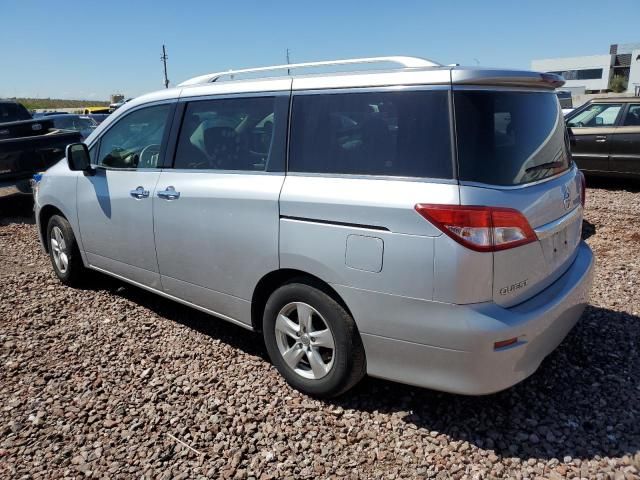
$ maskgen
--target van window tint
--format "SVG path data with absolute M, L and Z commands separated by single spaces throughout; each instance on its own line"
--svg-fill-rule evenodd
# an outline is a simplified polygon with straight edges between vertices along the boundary
M 283 148 L 288 102 L 285 97 L 235 98 L 195 101 L 188 104 L 185 111 L 174 162 L 174 168 L 183 169 L 238 170 L 247 171 L 282 171 L 284 161 Z
M 630 105 L 624 121 L 624 126 L 640 126 L 640 105 Z
M 294 172 L 372 175 L 410 177 L 453 178 L 448 102 L 448 91 L 433 91 L 402 91 L 298 95 L 294 97 L 290 146 L 289 170 Z
M 457 136 L 459 179 L 495 185 L 510 186 L 537 181 L 567 170 L 570 164 L 565 127 L 557 97 L 553 92 L 512 92 L 459 90 L 454 92 L 455 116 Z

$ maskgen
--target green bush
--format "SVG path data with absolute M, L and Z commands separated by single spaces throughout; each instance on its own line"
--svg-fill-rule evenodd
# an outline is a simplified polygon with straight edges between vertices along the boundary
M 81 109 L 88 106 L 108 106 L 110 102 L 90 100 L 76 100 L 54 99 L 46 98 L 48 99 L 24 98 L 16 98 L 16 100 L 24 105 L 28 110 L 40 109 L 55 110 L 61 108 L 76 108 Z
M 614 76 L 611 81 L 610 84 L 610 88 L 613 92 L 617 93 L 621 93 L 627 90 L 627 84 L 628 80 L 625 78 L 621 76 Z

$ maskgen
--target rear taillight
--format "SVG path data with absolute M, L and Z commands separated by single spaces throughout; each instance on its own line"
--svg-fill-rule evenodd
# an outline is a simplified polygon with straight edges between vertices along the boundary
M 586 201 L 586 179 L 584 174 L 582 171 L 578 171 L 579 175 L 580 175 L 581 185 L 581 192 L 580 190 L 581 196 L 581 203 L 583 208 L 585 207 Z
M 516 210 L 508 208 L 479 206 L 439 205 L 425 204 L 417 204 L 415 208 L 417 212 L 453 239 L 464 246 L 476 251 L 489 252 L 503 250 L 519 246 L 536 241 L 537 236 L 522 213 Z

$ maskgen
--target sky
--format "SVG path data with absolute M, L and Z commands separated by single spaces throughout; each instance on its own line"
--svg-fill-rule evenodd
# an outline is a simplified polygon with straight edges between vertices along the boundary
M 444 64 L 454 63 L 527 69 L 532 59 L 601 54 L 607 54 L 611 43 L 640 42 L 640 0 L 565 0 L 561 1 L 475 0 L 405 1 L 401 0 L 333 1 L 161 0 L 82 0 L 0 0 L 0 97 L 28 97 L 107 100 L 111 93 L 121 92 L 129 98 L 164 87 L 161 58 L 162 43 L 167 44 L 168 76 L 172 86 L 199 74 L 231 69 L 285 63 L 286 48 L 290 49 L 291 62 L 301 62 L 366 56 L 413 55 L 432 59 Z

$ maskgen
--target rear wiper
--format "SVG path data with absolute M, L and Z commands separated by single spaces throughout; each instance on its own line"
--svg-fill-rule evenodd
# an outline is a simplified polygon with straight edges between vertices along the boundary
M 564 162 L 562 161 L 557 161 L 553 162 L 549 162 L 533 166 L 526 169 L 525 172 L 528 173 L 534 171 L 546 169 L 557 168 L 564 166 Z

